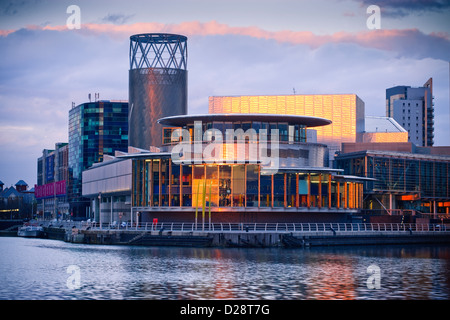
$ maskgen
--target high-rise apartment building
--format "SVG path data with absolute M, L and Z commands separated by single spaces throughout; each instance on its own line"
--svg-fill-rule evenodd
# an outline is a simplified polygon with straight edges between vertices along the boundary
M 280 115 L 295 115 L 319 117 L 328 119 L 332 121 L 330 125 L 314 128 L 317 132 L 317 143 L 328 144 L 329 152 L 329 161 L 333 160 L 335 153 L 341 149 L 341 143 L 346 142 L 357 142 L 362 136 L 365 126 L 365 103 L 355 94 L 314 94 L 312 95 L 273 95 L 251 96 L 217 96 L 209 97 L 209 113 L 279 114 Z
M 104 155 L 114 155 L 115 151 L 128 151 L 128 103 L 123 101 L 117 101 L 101 100 L 81 104 L 73 108 L 69 112 L 69 179 L 68 194 L 70 205 L 70 209 L 73 216 L 86 216 L 86 212 L 89 202 L 82 198 L 82 171 L 87 169 L 95 163 L 102 162 Z
M 432 77 L 421 87 L 413 88 L 409 86 L 397 86 L 386 89 L 386 116 L 394 118 L 399 124 L 403 126 L 408 133 L 408 140 L 418 146 L 433 146 L 434 142 L 434 109 L 432 83 Z

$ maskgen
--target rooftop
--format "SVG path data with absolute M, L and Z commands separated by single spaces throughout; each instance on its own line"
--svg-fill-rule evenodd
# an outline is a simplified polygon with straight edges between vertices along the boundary
M 378 132 L 406 132 L 406 130 L 401 126 L 392 118 L 388 117 L 374 116 L 366 116 L 365 119 L 365 132 L 371 132 L 369 133 Z
M 25 182 L 26 181 L 20 180 L 14 185 L 17 186 L 27 186 L 29 185 Z
M 308 116 L 287 115 L 271 114 L 237 114 L 204 114 L 182 115 L 166 117 L 158 120 L 159 124 L 171 126 L 182 126 L 194 123 L 194 121 L 210 122 L 217 121 L 225 121 L 229 122 L 248 121 L 275 122 L 287 122 L 290 124 L 298 124 L 305 125 L 308 127 L 314 127 L 328 125 L 333 121 L 323 118 Z
M 361 151 L 351 152 L 339 155 L 339 158 L 343 159 L 344 158 L 351 158 L 357 156 L 366 156 L 364 155 L 373 156 L 386 157 L 402 159 L 408 159 L 425 160 L 434 161 L 432 160 L 443 161 L 450 161 L 450 155 L 446 155 L 444 154 L 440 155 L 428 154 L 423 154 L 407 152 L 388 151 L 378 150 L 363 150 Z

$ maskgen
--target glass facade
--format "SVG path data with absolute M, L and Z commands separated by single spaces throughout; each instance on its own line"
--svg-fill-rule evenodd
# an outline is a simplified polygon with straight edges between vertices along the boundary
M 267 141 L 271 140 L 271 130 L 279 129 L 279 142 L 283 143 L 306 142 L 306 126 L 298 124 L 289 124 L 285 122 L 272 122 L 250 121 L 235 121 L 231 122 L 217 121 L 211 122 L 202 122 L 202 132 L 206 132 L 210 129 L 218 129 L 222 134 L 224 142 L 226 139 L 226 130 L 230 129 L 234 130 L 241 129 L 245 132 L 251 128 L 259 137 L 261 133 L 265 134 Z M 163 144 L 171 144 L 171 132 L 179 128 L 163 128 Z M 181 128 L 188 130 L 190 134 L 191 143 L 194 139 L 194 124 L 189 124 Z
M 85 216 L 83 210 L 86 205 L 81 197 L 82 191 L 82 172 L 94 164 L 102 161 L 104 155 L 114 155 L 115 151 L 122 151 L 126 152 L 128 149 L 128 102 L 100 101 L 94 102 L 81 104 L 73 108 L 69 112 L 69 188 L 68 192 L 71 205 L 71 210 L 74 215 L 78 215 Z
M 344 169 L 344 173 L 377 179 L 366 183 L 364 193 L 372 196 L 367 198 L 364 204 L 365 209 L 379 209 L 382 204 L 385 208 L 403 210 L 414 210 L 426 213 L 435 212 L 448 212 L 450 207 L 450 191 L 449 187 L 450 157 L 428 156 L 406 153 L 370 152 L 369 151 L 342 155 L 336 158 L 337 168 Z
M 324 168 L 323 172 L 306 172 L 291 170 L 270 175 L 261 174 L 260 165 L 254 164 L 233 164 L 229 165 L 205 164 L 174 164 L 169 157 L 162 156 L 143 159 L 133 159 L 132 178 L 132 206 L 141 208 L 170 207 L 181 207 L 199 208 L 203 207 L 222 208 L 240 207 L 251 208 L 324 208 L 359 209 L 362 204 L 362 183 L 356 180 L 348 179 L 338 176 L 334 176 Z

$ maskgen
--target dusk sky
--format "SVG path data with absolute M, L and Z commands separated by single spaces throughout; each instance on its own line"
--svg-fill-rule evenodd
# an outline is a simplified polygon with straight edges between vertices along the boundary
M 128 100 L 129 38 L 132 34 L 162 32 L 182 34 L 188 36 L 188 110 L 190 114 L 208 112 L 208 97 L 218 95 L 255 95 L 300 94 L 357 94 L 365 103 L 366 115 L 385 116 L 385 89 L 397 85 L 422 86 L 429 78 L 433 77 L 435 112 L 435 146 L 450 145 L 449 83 L 450 39 L 450 1 L 362 0 L 301 1 L 297 0 L 163 0 L 94 1 L 34 0 L 0 1 L 0 179 L 8 188 L 22 178 L 32 188 L 37 180 L 37 159 L 44 149 L 53 149 L 56 142 L 68 142 L 68 114 L 73 101 L 76 105 L 88 101 L 88 93 L 99 93 L 102 100 Z M 366 10 L 371 4 L 381 7 L 380 29 L 369 29 L 366 23 L 371 16 Z M 80 29 L 69 29 L 66 23 L 71 14 L 66 11 L 71 4 L 80 7 Z

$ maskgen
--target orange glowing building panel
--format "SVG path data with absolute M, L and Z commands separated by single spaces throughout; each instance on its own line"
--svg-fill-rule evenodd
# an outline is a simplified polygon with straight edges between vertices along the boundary
M 327 126 L 314 128 L 317 132 L 317 142 L 329 145 L 331 155 L 337 150 L 340 150 L 342 142 L 357 142 L 357 133 L 364 133 L 364 102 L 355 94 L 339 94 L 321 95 L 317 94 L 315 95 L 272 95 L 250 96 L 222 96 L 218 97 L 214 96 L 209 98 L 209 113 L 240 113 L 287 114 L 320 117 L 331 120 L 333 123 Z

